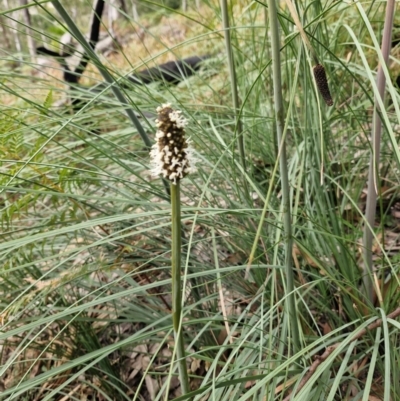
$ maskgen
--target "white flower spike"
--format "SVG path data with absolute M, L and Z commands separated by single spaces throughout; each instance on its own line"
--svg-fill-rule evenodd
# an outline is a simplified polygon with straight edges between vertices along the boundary
M 188 174 L 195 171 L 195 159 L 193 156 L 193 150 L 190 146 L 189 141 L 185 139 L 185 131 L 184 129 L 187 124 L 187 120 L 181 115 L 183 113 L 179 110 L 173 110 L 170 104 L 165 104 L 157 108 L 158 117 L 156 121 L 156 125 L 158 129 L 156 133 L 156 143 L 153 145 L 150 153 L 152 166 L 152 175 L 157 176 L 162 174 L 164 178 L 169 179 L 174 185 Z

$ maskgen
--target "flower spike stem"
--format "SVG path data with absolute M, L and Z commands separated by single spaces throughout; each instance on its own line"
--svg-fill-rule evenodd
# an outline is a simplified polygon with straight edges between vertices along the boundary
M 180 183 L 179 181 L 175 184 L 171 184 L 171 206 L 172 228 L 172 245 L 171 254 L 172 276 L 172 313 L 176 350 L 182 395 L 189 393 L 189 382 L 187 370 L 183 335 L 182 330 L 182 299 L 181 276 L 181 222 L 180 199 Z
M 286 312 L 289 317 L 291 332 L 291 337 L 293 341 L 293 348 L 294 354 L 300 350 L 300 340 L 294 288 L 294 278 L 292 258 L 292 250 L 293 244 L 291 215 L 290 198 L 289 183 L 285 142 L 283 138 L 284 122 L 284 115 L 282 95 L 280 55 L 280 43 L 278 22 L 279 20 L 277 12 L 275 0 L 268 0 L 268 5 L 271 35 L 271 48 L 273 75 L 274 97 L 277 138 L 279 149 L 279 154 L 278 152 L 281 179 L 283 211 L 283 240 L 285 247 L 286 291 L 287 295 L 285 307 Z

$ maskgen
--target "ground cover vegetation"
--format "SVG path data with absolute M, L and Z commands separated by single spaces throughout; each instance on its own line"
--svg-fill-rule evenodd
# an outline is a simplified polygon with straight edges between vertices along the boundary
M 8 48 L 6 32 L 17 34 L 23 46 L 1 52 L 0 169 L 1 236 L 0 251 L 0 400 L 311 400 L 400 401 L 399 274 L 400 218 L 398 133 L 400 129 L 400 75 L 399 18 L 394 1 L 216 1 L 188 2 L 184 11 L 178 3 L 141 1 L 138 16 L 132 17 L 130 1 L 114 24 L 103 15 L 100 25 L 102 37 L 113 37 L 106 52 L 99 52 L 100 38 L 88 44 L 94 6 L 90 0 L 60 2 L 56 0 L 2 4 L 3 48 Z M 76 87 L 66 82 L 61 61 L 28 53 L 28 39 L 61 55 L 61 38 L 67 31 L 76 39 L 77 59 L 89 58 Z M 139 84 L 129 77 L 154 66 L 194 56 L 206 56 L 197 72 L 182 75 L 173 84 L 159 80 Z M 31 22 L 15 17 L 22 9 L 30 12 Z M 180 150 L 168 147 L 170 130 Z

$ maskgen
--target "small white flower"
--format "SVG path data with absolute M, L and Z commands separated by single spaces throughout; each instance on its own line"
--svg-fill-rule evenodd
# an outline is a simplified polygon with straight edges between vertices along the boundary
M 157 139 L 161 138 L 165 136 L 165 133 L 159 130 L 156 132 L 156 137 Z
M 183 117 L 181 115 L 182 112 L 178 110 L 176 111 L 172 111 L 169 115 L 169 117 L 171 121 L 176 123 L 177 128 L 184 128 L 187 124 L 187 120 Z

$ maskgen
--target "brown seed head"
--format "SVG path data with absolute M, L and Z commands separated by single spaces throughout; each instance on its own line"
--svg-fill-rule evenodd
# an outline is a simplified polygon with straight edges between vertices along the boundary
M 318 88 L 324 100 L 328 106 L 332 106 L 333 102 L 329 89 L 326 73 L 324 68 L 321 64 L 317 64 L 313 69 L 314 77 Z

